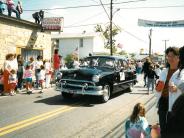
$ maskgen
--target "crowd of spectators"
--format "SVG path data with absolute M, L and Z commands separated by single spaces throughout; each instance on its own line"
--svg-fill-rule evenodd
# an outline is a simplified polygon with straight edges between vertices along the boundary
M 12 16 L 12 12 L 14 12 L 15 13 L 17 18 L 20 19 L 20 16 L 23 12 L 22 4 L 20 0 L 18 0 L 18 2 L 16 6 L 13 0 L 0 0 L 0 14 L 4 14 L 4 13 L 7 8 L 8 14 L 8 16 Z

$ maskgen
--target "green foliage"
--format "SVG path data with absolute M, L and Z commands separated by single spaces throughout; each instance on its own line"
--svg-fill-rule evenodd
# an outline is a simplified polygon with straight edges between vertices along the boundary
M 64 59 L 66 63 L 69 63 L 73 61 L 73 55 L 72 54 L 68 54 L 65 58 L 66 59 Z
M 121 55 L 127 55 L 127 52 L 123 50 L 120 52 L 118 53 Z
M 101 25 L 97 24 L 95 27 L 95 32 L 101 32 L 106 40 L 105 41 L 105 48 L 110 50 L 111 46 L 110 45 L 110 40 L 109 42 L 110 38 L 110 26 L 109 25 L 104 28 L 106 29 L 103 29 Z M 112 29 L 112 38 L 113 38 L 122 30 L 116 26 L 113 26 Z M 113 53 L 116 53 L 117 49 L 115 44 L 116 40 L 114 38 L 112 41 L 112 49 Z
M 134 58 L 136 54 L 134 53 L 130 53 L 130 55 L 133 59 Z
M 65 60 L 65 65 L 66 63 L 67 68 L 73 68 L 73 64 L 74 60 L 78 60 L 78 56 L 77 55 L 72 53 L 73 54 L 68 54 L 64 60 Z

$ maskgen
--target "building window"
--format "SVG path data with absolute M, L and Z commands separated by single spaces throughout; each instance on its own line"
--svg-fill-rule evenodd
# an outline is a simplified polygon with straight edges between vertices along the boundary
M 79 41 L 80 48 L 81 47 L 83 47 L 83 39 L 82 37 Z

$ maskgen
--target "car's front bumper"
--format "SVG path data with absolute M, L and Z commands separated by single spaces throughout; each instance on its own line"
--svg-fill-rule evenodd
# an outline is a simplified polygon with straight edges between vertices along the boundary
M 101 86 L 96 86 L 93 82 L 93 85 L 91 82 L 84 82 L 86 83 L 82 82 L 84 83 L 80 85 L 79 84 L 65 83 L 61 83 L 61 93 L 69 93 L 74 94 L 87 95 L 91 95 L 98 96 L 103 95 L 103 87 Z M 85 84 L 90 84 L 91 83 L 91 85 L 87 85 Z

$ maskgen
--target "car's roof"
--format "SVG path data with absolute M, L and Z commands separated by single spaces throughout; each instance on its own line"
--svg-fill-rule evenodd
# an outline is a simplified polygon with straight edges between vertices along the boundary
M 122 59 L 126 60 L 127 58 L 123 56 L 116 56 L 102 55 L 97 56 L 99 55 L 94 55 L 96 56 L 86 57 L 89 58 L 98 57 L 107 58 L 118 59 Z

